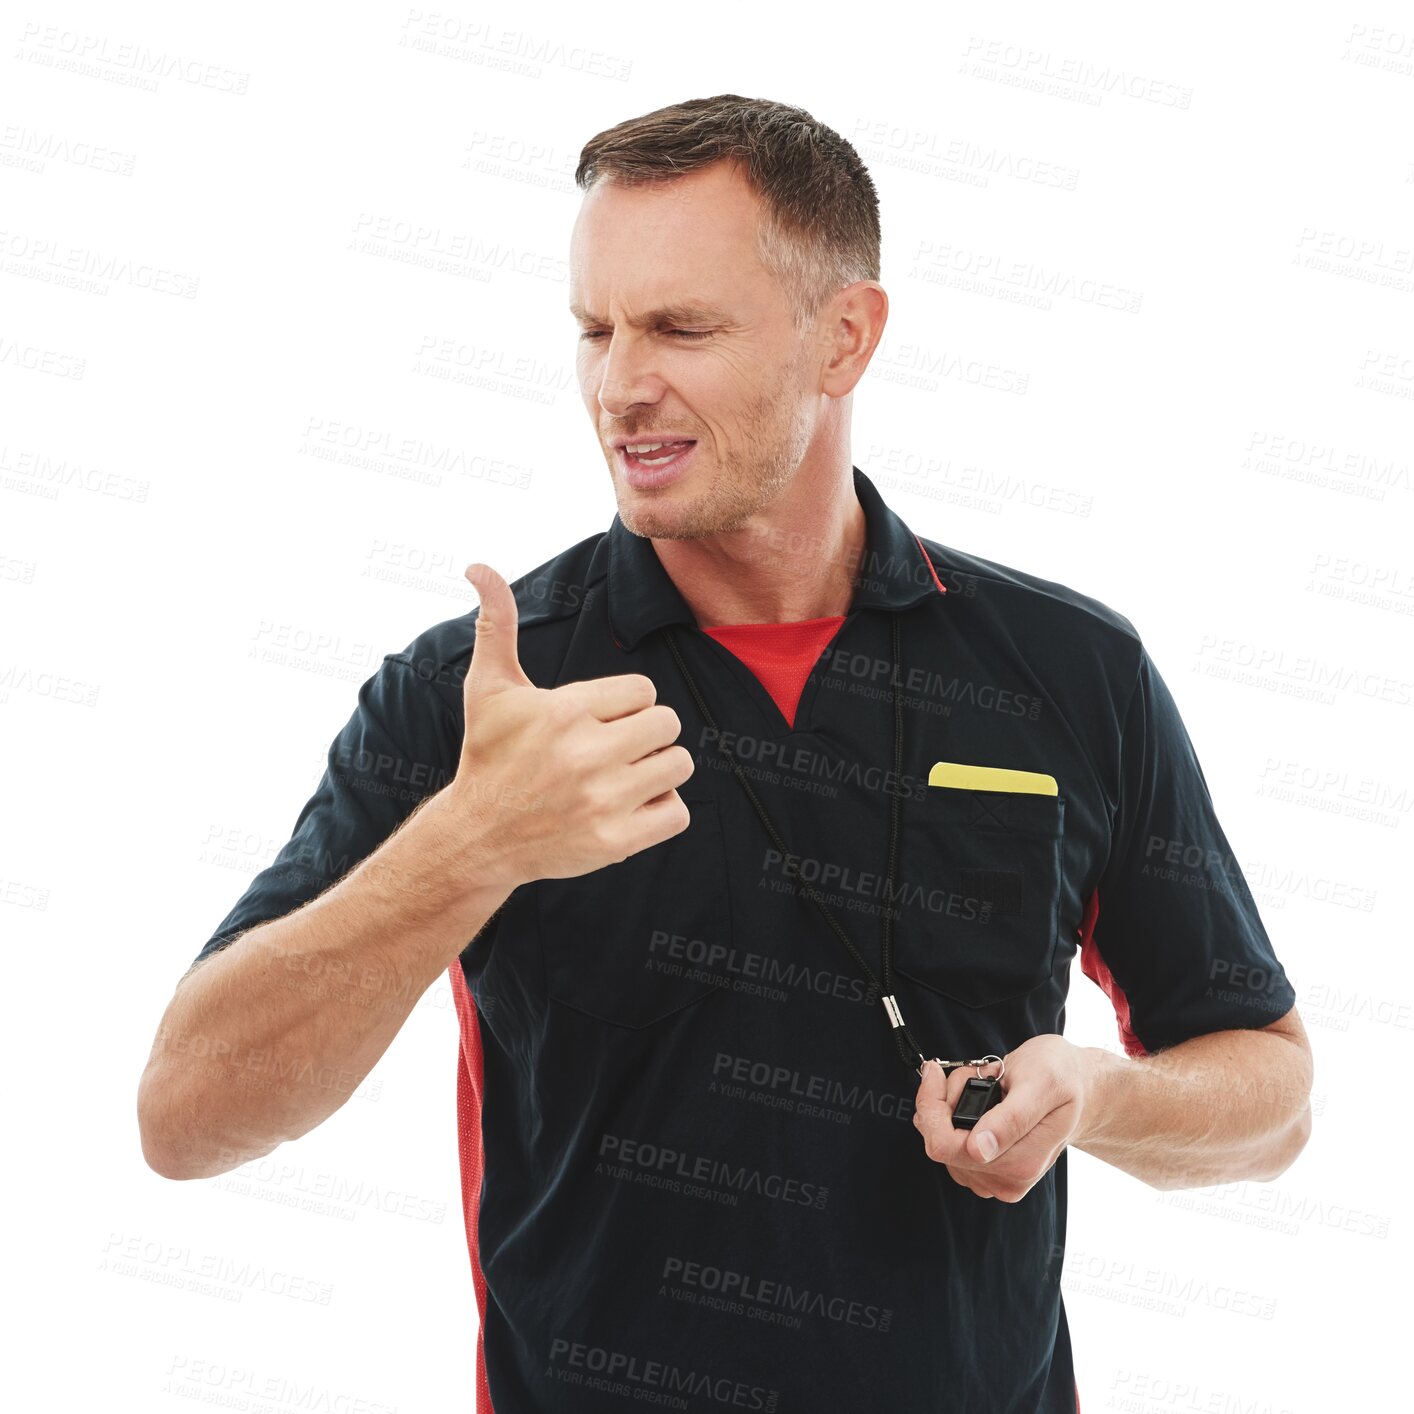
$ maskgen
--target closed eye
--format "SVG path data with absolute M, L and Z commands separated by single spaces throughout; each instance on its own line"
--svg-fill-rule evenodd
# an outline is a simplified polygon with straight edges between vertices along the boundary
M 677 329 L 666 331 L 687 341 L 695 341 L 704 339 L 711 336 L 714 331 L 710 330 L 700 331 L 693 331 Z M 602 337 L 604 331 L 591 330 L 582 332 L 580 336 L 582 340 L 595 341 Z

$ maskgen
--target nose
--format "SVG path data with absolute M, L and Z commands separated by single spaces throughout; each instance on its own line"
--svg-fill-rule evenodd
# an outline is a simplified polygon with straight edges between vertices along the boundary
M 610 338 L 602 360 L 597 398 L 602 410 L 610 416 L 620 417 L 636 405 L 656 403 L 661 397 L 663 389 L 662 380 L 651 371 L 651 343 L 616 331 Z

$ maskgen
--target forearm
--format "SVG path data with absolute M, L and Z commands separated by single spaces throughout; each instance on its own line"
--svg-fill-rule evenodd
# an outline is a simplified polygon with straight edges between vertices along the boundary
M 1308 1053 L 1290 1040 L 1266 1030 L 1228 1030 L 1198 1037 L 1149 1056 L 1126 1058 L 1098 1048 L 1084 1048 L 1088 1070 L 1087 1093 L 1080 1130 L 1070 1143 L 1159 1189 L 1187 1188 L 1244 1179 L 1267 1181 L 1283 1173 L 1301 1150 L 1309 1134 L 1312 1069 Z
M 481 929 L 509 893 L 508 887 L 475 884 L 485 848 L 467 830 L 464 814 L 448 809 L 434 795 L 376 850 L 324 894 L 290 915 L 261 925 L 202 962 L 180 985 L 162 1021 L 138 1095 L 144 1151 L 152 1167 L 172 1178 L 208 1177 L 227 1171 L 317 1127 L 349 1098 L 390 1044 L 419 999 Z

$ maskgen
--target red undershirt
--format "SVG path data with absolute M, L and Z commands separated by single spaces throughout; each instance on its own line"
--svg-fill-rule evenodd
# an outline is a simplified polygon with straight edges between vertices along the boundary
M 721 625 L 702 629 L 747 665 L 767 689 L 791 727 L 803 687 L 820 655 L 846 618 L 843 614 L 793 622 Z

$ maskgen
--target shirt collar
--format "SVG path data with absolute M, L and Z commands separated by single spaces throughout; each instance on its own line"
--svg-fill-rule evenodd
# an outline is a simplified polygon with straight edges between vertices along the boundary
M 885 503 L 870 479 L 858 467 L 852 467 L 854 487 L 866 518 L 866 547 L 850 608 L 904 609 L 934 595 L 947 592 L 917 537 Z M 664 568 L 650 539 L 630 532 L 616 513 L 608 534 L 609 548 L 607 587 L 610 628 L 619 647 L 632 650 L 646 634 L 666 624 L 680 623 L 696 627 L 696 618 Z

